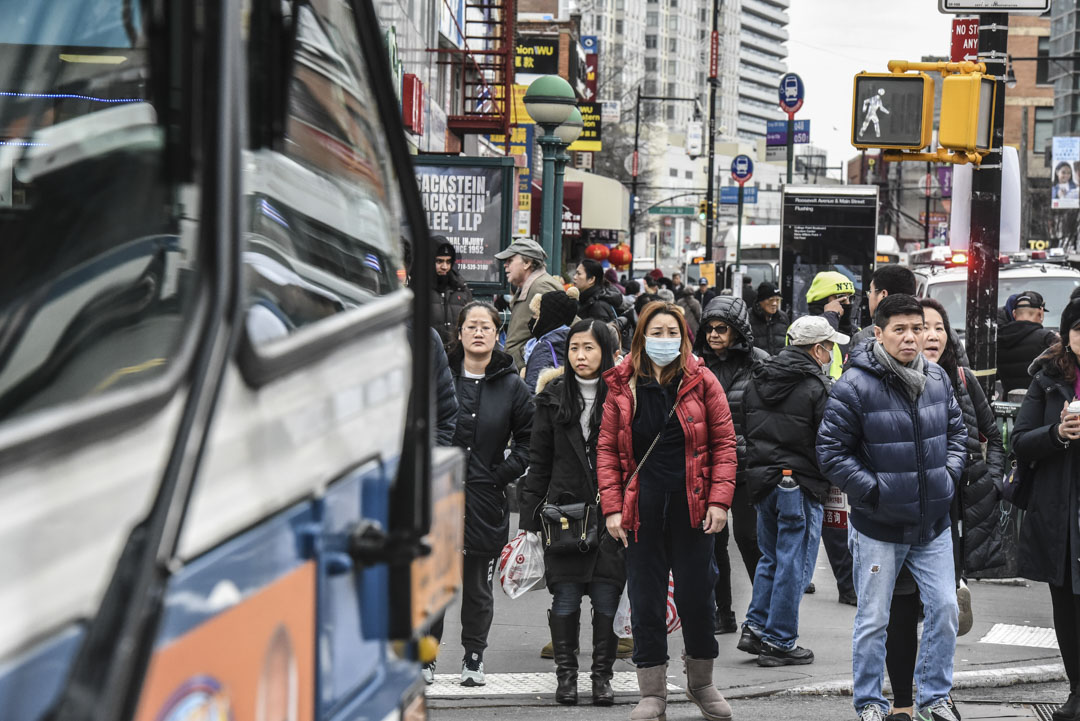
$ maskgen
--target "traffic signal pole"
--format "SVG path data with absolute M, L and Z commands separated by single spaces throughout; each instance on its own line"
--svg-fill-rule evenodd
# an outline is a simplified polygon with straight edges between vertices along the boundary
M 1000 227 L 1003 144 L 1007 61 L 1008 13 L 981 13 L 979 17 L 979 61 L 986 63 L 988 74 L 997 77 L 992 134 L 992 150 L 973 172 L 972 186 L 967 308 L 966 319 L 966 350 L 974 372 L 990 398 L 992 393 L 996 374 L 996 360 L 998 289 L 998 263 L 1000 243 Z
M 713 246 L 715 219 L 714 206 L 715 166 L 715 116 L 717 87 L 719 83 L 718 76 L 719 36 L 718 29 L 719 7 L 719 0 L 713 0 L 712 7 L 712 25 L 710 59 L 709 88 L 708 164 L 708 173 L 706 197 L 707 206 L 705 224 L 705 257 L 708 262 L 715 262 L 713 255 Z
M 636 94 L 635 117 L 634 146 L 632 160 L 631 196 L 629 220 L 629 242 L 632 258 L 636 256 L 635 238 L 636 224 L 636 212 L 639 166 L 640 113 L 641 101 L 641 88 L 639 83 Z M 632 261 L 627 276 L 630 281 L 634 278 Z

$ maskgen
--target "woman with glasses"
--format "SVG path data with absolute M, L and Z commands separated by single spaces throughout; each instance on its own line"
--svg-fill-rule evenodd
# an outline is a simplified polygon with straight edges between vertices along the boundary
M 744 480 L 746 447 L 742 424 L 742 403 L 752 370 L 769 357 L 768 353 L 755 346 L 748 307 L 741 297 L 721 296 L 711 301 L 703 313 L 695 351 L 724 388 L 732 415 L 737 445 L 738 468 L 730 516 L 730 525 L 745 568 L 752 583 L 761 554 L 757 542 L 757 515 Z M 739 628 L 732 607 L 731 584 L 731 566 L 728 554 L 729 530 L 727 526 L 716 538 L 715 553 L 719 574 L 715 588 L 716 605 L 715 622 L 717 634 L 735 633 Z
M 674 598 L 682 623 L 688 696 L 710 721 L 731 719 L 731 707 L 713 685 L 713 665 L 719 649 L 713 631 L 715 569 L 713 536 L 724 529 L 732 497 L 736 467 L 735 438 L 725 393 L 716 378 L 693 353 L 682 309 L 672 303 L 654 302 L 644 308 L 627 358 L 602 376 L 608 390 L 598 441 L 597 474 L 607 531 L 626 546 L 626 569 L 640 701 L 630 716 L 635 721 L 665 719 L 668 658 L 666 608 L 669 571 L 674 579 Z
M 457 340 L 448 357 L 455 384 L 459 406 L 454 444 L 464 450 L 466 461 L 464 566 L 461 607 L 461 640 L 464 652 L 460 683 L 466 686 L 485 685 L 483 657 L 493 616 L 493 578 L 496 561 L 508 538 L 510 520 L 505 487 L 524 473 L 528 464 L 533 408 L 531 393 L 516 371 L 511 356 L 495 345 L 500 318 L 495 308 L 489 303 L 474 301 L 464 307 L 457 319 Z M 503 453 L 510 443 L 510 455 Z

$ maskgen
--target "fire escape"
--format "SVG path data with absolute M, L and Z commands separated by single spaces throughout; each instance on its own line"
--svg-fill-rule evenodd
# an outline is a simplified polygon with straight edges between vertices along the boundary
M 436 63 L 453 85 L 447 120 L 448 129 L 458 135 L 487 133 L 509 134 L 513 99 L 514 66 L 515 0 L 463 0 L 464 12 L 461 18 L 454 11 L 455 0 L 441 0 L 454 19 L 461 47 L 441 47 L 428 50 L 437 55 Z

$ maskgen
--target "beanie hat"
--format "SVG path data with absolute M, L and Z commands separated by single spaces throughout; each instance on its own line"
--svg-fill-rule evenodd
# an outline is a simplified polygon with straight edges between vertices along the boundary
M 1059 331 L 1064 344 L 1068 346 L 1068 333 L 1072 329 L 1080 322 L 1080 297 L 1070 301 L 1063 310 L 1060 318 Z
M 763 282 L 756 288 L 756 301 L 759 302 L 781 295 L 776 286 L 768 282 Z
M 845 275 L 836 271 L 824 271 L 817 274 L 814 278 L 811 285 L 806 294 L 807 303 L 812 303 L 823 300 L 833 295 L 840 294 L 855 294 L 855 288 L 853 282 Z
M 541 296 L 539 314 L 533 328 L 532 335 L 538 338 L 560 327 L 572 325 L 578 311 L 578 302 L 564 291 L 557 290 L 545 293 Z
M 449 242 L 445 236 L 436 235 L 431 237 L 432 245 L 435 249 L 434 253 L 434 257 L 449 256 L 452 264 L 456 262 L 457 258 L 456 248 L 453 244 Z
M 663 273 L 660 269 L 656 268 L 649 272 L 648 277 L 649 277 L 655 280 L 658 280 L 663 277 Z

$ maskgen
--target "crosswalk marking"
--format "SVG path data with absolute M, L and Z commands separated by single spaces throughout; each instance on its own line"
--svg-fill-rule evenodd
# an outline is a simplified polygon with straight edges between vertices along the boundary
M 1050 649 L 1058 649 L 1058 644 L 1054 629 L 1050 628 L 1033 627 L 998 623 L 993 626 L 988 633 L 979 640 L 980 643 L 1030 647 Z
M 435 683 L 427 687 L 426 694 L 428 698 L 455 698 L 534 695 L 554 695 L 556 688 L 556 675 L 552 672 L 512 673 L 494 673 L 485 675 L 486 685 L 478 687 L 461 686 L 459 674 L 435 674 Z M 612 683 L 613 690 L 617 693 L 638 693 L 636 672 L 630 671 L 614 672 Z M 586 696 L 591 693 L 591 683 L 587 669 L 579 673 L 579 695 Z M 669 682 L 668 690 L 672 692 L 680 692 L 683 688 Z

